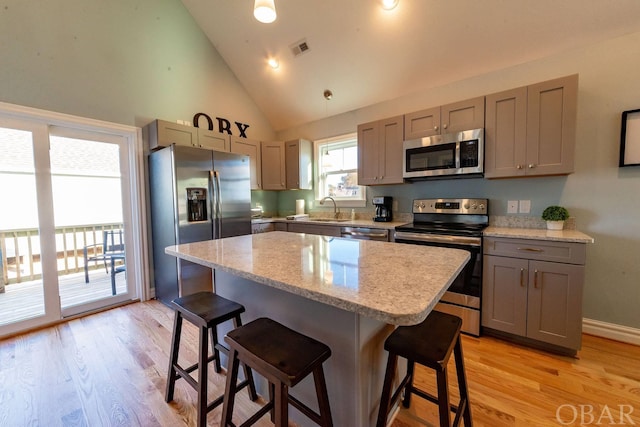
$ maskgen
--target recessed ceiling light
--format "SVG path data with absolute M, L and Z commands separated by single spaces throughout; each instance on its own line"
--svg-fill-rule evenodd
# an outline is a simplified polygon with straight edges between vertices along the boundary
M 275 58 L 269 58 L 267 62 L 268 62 L 268 64 L 271 68 L 275 69 L 279 68 L 279 63 L 277 59 Z
M 391 10 L 395 8 L 398 4 L 399 2 L 399 0 L 381 0 L 383 9 L 387 10 Z

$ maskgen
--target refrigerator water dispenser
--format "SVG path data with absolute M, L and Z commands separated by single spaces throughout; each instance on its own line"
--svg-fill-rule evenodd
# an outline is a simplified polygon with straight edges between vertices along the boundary
M 187 217 L 189 222 L 203 221 L 207 221 L 207 208 L 206 204 L 207 196 L 207 189 L 203 188 L 186 188 L 187 196 Z

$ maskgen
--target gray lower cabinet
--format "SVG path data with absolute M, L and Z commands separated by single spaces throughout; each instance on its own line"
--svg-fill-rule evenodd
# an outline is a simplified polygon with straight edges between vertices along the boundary
M 326 225 L 307 224 L 287 223 L 287 232 L 293 232 L 310 234 L 332 236 L 337 237 L 341 237 L 341 228 L 336 226 Z
M 555 242 L 521 239 L 485 238 L 484 244 L 482 312 L 482 327 L 574 351 L 580 349 L 582 329 L 582 300 L 584 277 L 585 245 L 578 243 Z
M 273 223 L 256 223 L 252 224 L 252 234 L 256 234 L 268 232 L 275 231 L 275 224 Z

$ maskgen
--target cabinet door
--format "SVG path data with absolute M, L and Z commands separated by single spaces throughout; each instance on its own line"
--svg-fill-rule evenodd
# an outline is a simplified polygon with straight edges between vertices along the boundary
M 300 139 L 299 140 L 285 141 L 286 188 L 289 189 L 312 189 L 312 156 L 311 141 Z
M 484 256 L 483 263 L 482 325 L 497 330 L 522 336 L 526 335 L 527 327 L 527 300 L 528 260 L 491 256 Z
M 460 132 L 473 129 L 483 128 L 485 120 L 485 97 L 479 97 L 472 99 L 441 106 L 441 134 Z
M 286 187 L 285 143 L 281 141 L 277 141 L 273 142 L 262 142 L 261 148 L 262 162 L 262 182 L 264 190 L 284 190 Z
M 403 124 L 403 116 L 398 116 L 379 121 L 379 173 L 378 184 L 403 184 L 402 170 L 403 166 L 403 145 L 402 147 L 404 133 Z
M 212 131 L 204 129 L 198 128 L 198 145 L 199 147 L 217 151 L 230 152 L 231 148 L 230 135 Z
M 527 104 L 527 87 L 523 87 L 486 96 L 485 142 L 485 178 L 491 178 L 525 176 L 526 152 L 526 126 Z
M 154 126 L 153 122 L 150 126 L 151 127 L 150 138 L 150 148 L 166 147 L 172 144 L 184 146 L 197 146 L 197 128 L 161 120 L 156 120 Z
M 547 175 L 572 173 L 574 169 L 574 151 L 576 130 L 578 75 L 571 76 L 540 83 L 528 87 L 527 128 L 527 175 Z
M 527 326 L 527 337 L 571 349 L 579 349 L 581 344 L 582 322 L 582 291 L 584 276 L 584 266 L 572 265 L 542 261 L 529 261 L 529 280 Z
M 357 129 L 358 139 L 358 185 L 372 185 L 377 184 L 379 163 L 379 134 L 378 121 L 358 125 L 358 131 Z
M 261 146 L 260 141 L 237 137 L 231 137 L 231 152 L 250 156 L 251 180 L 251 189 L 260 190 L 262 188 Z
M 441 111 L 440 107 L 435 107 L 411 113 L 404 116 L 404 137 L 408 140 L 431 136 L 440 134 Z

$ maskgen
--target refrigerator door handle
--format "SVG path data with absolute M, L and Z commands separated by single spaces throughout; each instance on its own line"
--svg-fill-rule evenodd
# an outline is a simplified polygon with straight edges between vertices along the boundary
M 214 170 L 213 173 L 214 179 L 215 177 L 216 189 L 215 196 L 217 205 L 216 208 L 217 229 L 218 237 L 216 238 L 221 238 L 222 234 L 222 207 L 221 192 L 220 175 L 219 171 Z
M 210 195 L 209 199 L 211 216 L 211 220 L 213 228 L 213 231 L 212 235 L 213 239 L 217 239 L 219 233 L 217 225 L 216 220 L 218 216 L 217 209 L 217 199 L 218 189 L 216 188 L 215 171 L 211 170 L 209 172 L 209 179 Z

